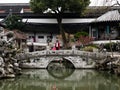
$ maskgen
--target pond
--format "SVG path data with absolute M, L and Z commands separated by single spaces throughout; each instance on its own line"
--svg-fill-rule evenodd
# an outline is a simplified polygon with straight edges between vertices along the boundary
M 4 79 L 0 80 L 0 90 L 120 90 L 120 77 L 114 76 L 116 75 L 111 75 L 106 72 L 98 72 L 94 70 L 83 70 L 79 69 L 75 70 L 71 69 L 72 70 L 68 69 L 69 71 L 64 70 L 61 72 L 56 72 L 58 71 L 52 72 L 48 71 L 45 69 L 25 69 L 27 70 L 23 70 L 23 74 L 13 79 Z M 67 73 L 67 74 L 65 73 L 66 71 Z

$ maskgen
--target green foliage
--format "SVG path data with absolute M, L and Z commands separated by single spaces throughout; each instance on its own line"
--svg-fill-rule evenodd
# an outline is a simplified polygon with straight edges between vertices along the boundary
M 9 38 L 13 37 L 13 34 L 11 33 L 6 36 Z
M 93 52 L 93 49 L 98 49 L 96 47 L 92 46 L 86 46 L 81 50 L 86 51 Z
M 73 38 L 70 39 L 71 42 L 75 42 L 75 39 Z
M 74 34 L 75 39 L 77 39 L 82 36 L 88 36 L 88 33 L 86 32 L 76 32 L 78 33 Z
M 36 13 L 42 13 L 47 9 L 45 5 L 45 1 L 44 3 L 45 0 L 31 0 L 30 2 L 32 10 Z
M 83 15 L 86 16 L 91 15 L 98 14 L 98 16 L 103 13 L 103 14 L 110 10 L 110 7 L 106 7 L 102 6 L 104 7 L 98 7 L 97 9 L 97 7 L 93 9 L 94 8 L 88 8 L 84 11 Z
M 77 13 L 81 13 L 86 7 L 87 6 L 89 5 L 90 1 L 88 0 L 31 0 L 30 3 L 32 10 L 37 13 L 42 13 L 49 8 L 50 9 L 54 12 L 57 13 L 63 13 L 68 12 Z
M 10 29 L 10 30 L 14 29 L 18 29 L 21 30 L 23 28 L 24 24 L 22 21 L 22 18 L 18 16 L 14 15 L 13 15 L 11 16 L 10 16 L 6 19 L 5 24 L 6 24 L 6 28 Z
M 112 42 L 113 43 L 108 43 L 104 44 L 104 48 L 108 50 L 106 51 L 111 51 L 110 46 L 112 47 L 112 51 L 114 49 L 115 50 L 114 46 L 116 46 L 116 43 Z
M 99 48 L 98 45 L 94 44 L 89 44 L 88 46 L 94 47 L 95 48 Z

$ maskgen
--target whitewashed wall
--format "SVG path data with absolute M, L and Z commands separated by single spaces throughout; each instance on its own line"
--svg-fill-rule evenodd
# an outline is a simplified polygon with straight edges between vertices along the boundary
M 42 33 L 36 33 L 34 36 L 34 33 L 27 33 L 28 38 L 27 41 L 28 42 L 33 42 L 33 38 L 31 37 L 35 36 L 36 40 L 36 43 L 47 44 L 47 36 L 50 36 L 50 34 L 45 33 L 47 34 L 43 33 L 45 34 Z M 56 40 L 57 34 L 52 34 L 52 38 L 53 36 L 51 44 L 54 46 L 55 43 L 57 39 Z M 39 38 L 39 36 L 41 37 L 43 38 Z M 61 41 L 60 40 L 60 42 L 61 42 Z

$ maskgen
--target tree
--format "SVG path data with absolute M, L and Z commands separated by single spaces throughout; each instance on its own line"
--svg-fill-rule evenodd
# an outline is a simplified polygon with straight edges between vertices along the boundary
M 94 40 L 92 37 L 86 36 L 80 36 L 78 40 L 78 43 L 82 44 L 84 47 L 84 45 L 88 45 L 90 42 Z
M 22 22 L 22 18 L 18 16 L 14 15 L 9 15 L 11 16 L 8 16 L 4 23 L 5 23 L 6 28 L 11 29 L 9 30 L 17 29 L 21 30 L 24 26 L 24 23 Z
M 90 1 L 88 0 L 32 0 L 30 1 L 31 9 L 36 13 L 43 13 L 47 10 L 49 9 L 51 11 L 48 13 L 53 13 L 56 17 L 58 24 L 60 32 L 62 36 L 63 42 L 64 47 L 67 47 L 67 42 L 64 29 L 62 27 L 62 22 L 63 14 L 68 12 L 73 13 L 79 13 L 81 15 L 83 11 L 84 9 L 85 11 L 86 6 L 88 6 Z

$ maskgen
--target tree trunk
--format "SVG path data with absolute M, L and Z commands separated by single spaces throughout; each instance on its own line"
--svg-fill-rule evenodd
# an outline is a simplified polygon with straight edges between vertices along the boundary
M 60 34 L 62 35 L 63 47 L 63 48 L 67 48 L 68 44 L 67 46 L 67 40 L 65 34 L 65 32 L 62 26 L 62 17 L 58 16 L 60 17 L 57 17 L 58 27 L 59 25 Z

